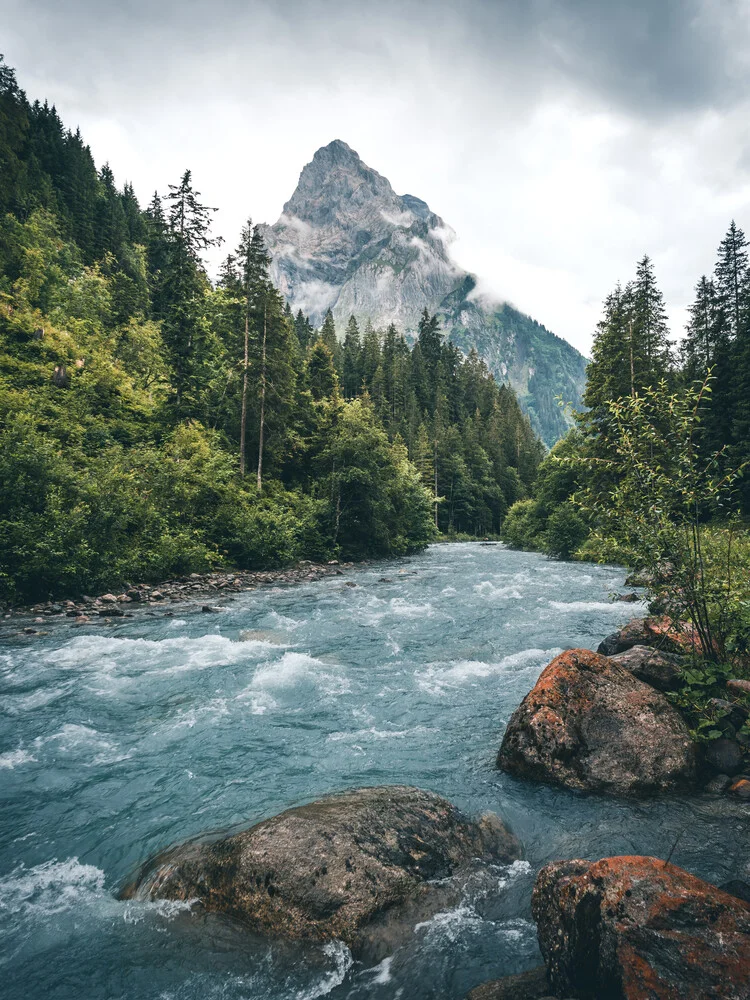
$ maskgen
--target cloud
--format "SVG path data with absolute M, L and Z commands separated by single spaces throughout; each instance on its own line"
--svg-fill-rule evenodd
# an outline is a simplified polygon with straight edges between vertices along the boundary
M 602 299 L 618 279 L 627 280 L 642 253 L 651 253 L 677 324 L 731 217 L 750 228 L 749 6 L 737 0 L 470 0 L 460 5 L 448 0 L 379 0 L 266 0 L 125 0 L 119 3 L 85 0 L 0 0 L 4 52 L 30 97 L 54 100 L 67 125 L 80 125 L 99 165 L 108 159 L 120 183 L 131 179 L 144 202 L 190 167 L 207 203 L 221 207 L 215 224 L 232 247 L 248 214 L 257 220 L 275 222 L 315 149 L 340 136 L 401 192 L 414 192 L 459 233 L 454 255 L 489 288 L 587 351 Z

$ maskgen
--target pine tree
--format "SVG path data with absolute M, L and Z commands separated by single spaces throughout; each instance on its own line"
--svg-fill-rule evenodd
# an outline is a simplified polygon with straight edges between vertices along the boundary
M 630 288 L 629 302 L 632 322 L 633 376 L 635 390 L 657 385 L 662 378 L 666 378 L 672 370 L 672 360 L 668 338 L 667 318 L 663 295 L 657 285 L 652 260 L 645 254 L 637 264 L 636 277 Z
M 125 218 L 127 231 L 127 238 L 130 243 L 146 244 L 147 236 L 147 226 L 133 187 L 130 182 L 126 182 L 121 197 L 121 201 Z
M 175 400 L 177 415 L 183 415 L 183 399 L 190 377 L 190 369 L 195 357 L 202 331 L 201 314 L 207 281 L 203 268 L 202 254 L 210 247 L 218 245 L 222 242 L 221 237 L 210 237 L 211 214 L 216 210 L 205 206 L 199 201 L 200 193 L 193 190 L 190 170 L 186 170 L 178 185 L 169 185 L 167 227 L 168 238 L 161 291 L 163 317 L 163 336 L 171 354 L 175 372 Z
M 117 190 L 113 173 L 109 165 L 105 164 L 99 173 L 100 190 L 96 205 L 95 224 L 96 242 L 96 258 L 101 260 L 108 251 L 119 259 L 123 246 L 129 239 L 128 226 L 121 197 Z
M 686 326 L 686 335 L 681 345 L 681 359 L 684 372 L 689 381 L 703 380 L 707 373 L 715 364 L 717 352 L 720 348 L 721 332 L 720 316 L 715 284 L 703 274 L 695 288 L 695 299 L 689 308 L 689 320 Z
M 635 361 L 633 335 L 633 324 L 630 305 L 633 296 L 629 285 L 625 290 L 618 284 L 605 300 L 603 318 L 598 322 L 592 350 L 592 360 L 587 369 L 587 380 L 583 401 L 588 410 L 593 412 L 594 419 L 605 402 L 635 393 Z
M 324 322 L 320 331 L 320 337 L 326 345 L 331 353 L 332 357 L 335 357 L 338 351 L 338 344 L 334 320 L 330 308 L 325 315 Z
M 366 324 L 362 342 L 361 371 L 361 383 L 371 393 L 376 372 L 381 362 L 381 348 L 379 335 L 369 319 Z
M 314 331 L 308 317 L 304 316 L 303 311 L 299 309 L 294 319 L 294 326 L 299 346 L 301 352 L 305 353 L 314 336 Z
M 342 385 L 344 397 L 348 399 L 354 399 L 359 393 L 362 386 L 362 349 L 360 333 L 356 318 L 352 315 L 349 320 L 345 334 L 342 352 Z
M 742 230 L 737 227 L 733 219 L 727 233 L 719 246 L 717 262 L 715 268 L 715 279 L 718 302 L 726 317 L 729 327 L 729 337 L 736 340 L 742 325 L 744 305 L 747 299 L 748 271 L 748 243 Z
M 10 212 L 22 214 L 27 206 L 27 184 L 26 149 L 30 127 L 28 108 L 25 96 L 18 86 L 14 70 L 6 65 L 0 54 L 0 217 Z
M 306 375 L 307 383 L 313 399 L 319 401 L 334 397 L 338 392 L 338 378 L 330 349 L 321 336 L 313 344 L 309 352 L 306 363 Z

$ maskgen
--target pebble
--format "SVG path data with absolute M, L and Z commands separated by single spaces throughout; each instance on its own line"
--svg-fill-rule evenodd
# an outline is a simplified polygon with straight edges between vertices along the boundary
M 744 800 L 750 800 L 750 780 L 743 777 L 733 783 L 729 789 L 730 793 Z
M 721 774 L 716 776 L 706 784 L 705 789 L 706 793 L 721 795 L 725 793 L 732 783 L 733 780 L 729 775 Z

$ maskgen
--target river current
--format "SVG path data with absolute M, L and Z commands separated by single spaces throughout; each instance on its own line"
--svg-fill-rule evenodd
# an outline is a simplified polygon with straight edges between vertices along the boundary
M 482 980 L 531 968 L 540 961 L 529 905 L 535 871 L 549 859 L 632 853 L 664 856 L 674 847 L 674 862 L 713 882 L 738 876 L 750 861 L 737 815 L 705 797 L 626 803 L 523 783 L 493 769 L 506 720 L 549 660 L 566 647 L 596 647 L 602 637 L 643 608 L 610 601 L 625 582 L 621 569 L 556 562 L 490 544 L 434 545 L 418 557 L 363 567 L 307 585 L 262 589 L 225 599 L 221 614 L 202 615 L 198 606 L 171 605 L 174 617 L 140 611 L 112 626 L 50 622 L 47 636 L 5 638 L 0 645 L 0 979 L 5 1000 L 152 998 L 160 1000 L 366 998 L 459 998 Z M 473 872 L 456 904 L 417 926 L 401 948 L 374 968 L 354 962 L 345 946 L 303 947 L 255 938 L 226 921 L 191 913 L 187 904 L 117 901 L 116 892 L 146 858 L 161 848 L 203 832 L 241 828 L 293 806 L 347 787 L 390 783 L 416 785 L 443 794 L 473 816 L 489 810 L 499 813 L 524 843 L 524 859 L 509 866 L 482 866 Z

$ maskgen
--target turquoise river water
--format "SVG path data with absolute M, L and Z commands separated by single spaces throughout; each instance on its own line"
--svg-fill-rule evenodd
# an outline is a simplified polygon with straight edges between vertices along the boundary
M 529 904 L 535 871 L 549 859 L 631 853 L 666 855 L 680 833 L 673 861 L 714 882 L 743 874 L 750 859 L 740 820 L 729 807 L 706 798 L 625 803 L 523 783 L 494 770 L 494 760 L 507 719 L 548 661 L 563 648 L 596 646 L 602 637 L 642 608 L 609 600 L 625 579 L 618 568 L 552 562 L 540 556 L 474 543 L 434 546 L 416 558 L 360 568 L 309 585 L 263 589 L 226 599 L 222 614 L 202 615 L 198 606 L 172 606 L 174 617 L 140 611 L 120 624 L 71 627 L 68 620 L 49 623 L 47 636 L 7 637 L 0 642 L 0 981 L 5 999 L 158 998 L 162 1000 L 364 998 L 460 998 L 478 982 L 538 965 L 539 957 Z M 116 892 L 151 853 L 199 833 L 243 826 L 346 786 L 409 783 L 444 794 L 469 813 L 499 812 L 524 843 L 524 861 L 476 869 L 456 905 L 418 925 L 396 953 L 370 969 L 354 961 L 343 944 L 309 948 L 255 938 L 227 922 L 190 913 L 186 904 L 117 901 Z

